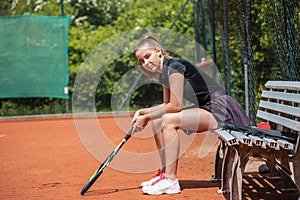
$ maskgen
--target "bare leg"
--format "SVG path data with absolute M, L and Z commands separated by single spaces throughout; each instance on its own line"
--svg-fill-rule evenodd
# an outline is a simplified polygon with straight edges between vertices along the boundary
M 179 149 L 180 145 L 179 141 L 179 137 L 176 131 L 180 128 L 190 130 L 200 131 L 204 131 L 212 129 L 216 129 L 218 124 L 217 122 L 211 113 L 203 109 L 197 108 L 194 109 L 184 110 L 178 113 L 165 114 L 162 119 L 162 124 L 163 140 L 165 147 L 164 151 L 165 155 L 166 163 L 167 164 L 165 173 L 168 178 L 175 179 L 176 177 L 178 163 Z
M 165 173 L 167 177 L 172 179 L 176 179 L 177 169 L 178 164 L 178 160 L 180 145 L 179 137 L 177 133 L 177 129 L 165 128 L 163 129 L 163 133 L 165 144 L 164 150 L 165 156 L 165 160 L 167 167 L 166 165 Z
M 162 167 L 162 171 L 165 172 L 166 167 L 165 152 L 164 146 L 165 146 L 163 134 L 161 130 L 161 119 L 157 119 L 152 121 L 152 127 L 154 134 L 154 136 L 157 148 L 158 149 L 161 162 Z
M 160 158 L 161 160 L 162 170 L 165 174 L 166 166 L 165 150 L 164 147 L 164 140 L 162 132 L 157 133 L 159 134 L 155 134 L 155 139 L 158 151 L 159 151 Z

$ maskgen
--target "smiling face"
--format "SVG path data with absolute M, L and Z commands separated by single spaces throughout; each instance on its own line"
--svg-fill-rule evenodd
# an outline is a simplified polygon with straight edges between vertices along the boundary
M 162 71 L 162 67 L 161 63 L 163 58 L 162 53 L 162 52 L 159 48 L 155 48 L 145 47 L 146 48 L 141 48 L 137 50 L 135 54 L 137 59 L 138 59 L 140 65 L 146 70 L 150 72 L 156 72 L 161 73 Z

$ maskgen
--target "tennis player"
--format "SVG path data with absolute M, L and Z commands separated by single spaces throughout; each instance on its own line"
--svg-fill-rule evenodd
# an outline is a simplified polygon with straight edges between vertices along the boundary
M 157 106 L 141 109 L 136 111 L 132 119 L 132 125 L 136 127 L 136 131 L 142 131 L 147 124 L 151 120 L 152 127 L 157 147 L 159 151 L 162 166 L 154 177 L 147 181 L 141 183 L 143 192 L 150 195 L 169 194 L 181 193 L 181 189 L 177 177 L 177 172 L 179 149 L 180 144 L 177 130 L 182 129 L 187 133 L 194 132 L 199 132 L 217 129 L 224 122 L 243 125 L 250 126 L 250 122 L 240 104 L 230 96 L 226 95 L 223 89 L 211 78 L 204 72 L 187 61 L 180 58 L 174 58 L 168 55 L 168 54 L 155 38 L 150 35 L 140 40 L 135 50 L 135 55 L 145 75 L 152 79 L 158 79 L 163 86 L 163 103 Z M 194 106 L 184 109 L 182 108 L 183 98 L 191 102 Z

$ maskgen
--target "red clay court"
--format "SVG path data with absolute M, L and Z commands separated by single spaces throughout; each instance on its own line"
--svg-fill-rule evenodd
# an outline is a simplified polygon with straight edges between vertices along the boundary
M 154 196 L 144 195 L 140 187 L 140 183 L 154 175 L 155 171 L 144 173 L 131 173 L 123 172 L 107 167 L 99 178 L 83 197 L 80 193 L 81 189 L 101 163 L 88 151 L 81 141 L 72 116 L 24 118 L 0 119 L 0 172 L 1 178 L 0 199 L 86 199 L 128 199 L 132 200 L 149 199 L 186 199 L 190 200 L 197 199 L 228 199 L 228 195 L 218 194 L 219 182 L 215 183 L 210 181 L 213 174 L 214 166 L 215 148 L 204 158 L 199 158 L 199 149 L 202 145 L 202 141 L 207 133 L 196 134 L 192 143 L 179 159 L 178 177 L 183 191 L 176 195 L 166 195 Z M 243 192 L 244 199 L 257 199 L 258 195 L 262 199 L 297 199 L 293 193 L 281 193 L 276 184 L 266 180 L 260 174 L 255 174 L 253 179 L 246 177 L 244 181 Z M 97 116 L 98 122 L 112 142 L 116 145 L 122 140 L 125 135 L 116 125 L 113 116 Z M 152 137 L 141 139 L 133 137 L 121 148 L 130 152 L 145 152 L 155 150 L 155 145 Z M 106 149 L 109 153 L 114 149 Z M 121 156 L 117 153 L 116 157 Z

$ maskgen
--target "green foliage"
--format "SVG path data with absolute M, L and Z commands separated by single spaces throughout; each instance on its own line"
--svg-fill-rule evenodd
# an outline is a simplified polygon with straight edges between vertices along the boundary
M 46 98 L 28 98 L 24 99 L 10 99 L 0 100 L 0 116 L 7 116 L 26 115 L 30 114 L 32 115 L 36 114 L 36 115 L 53 113 L 51 114 L 58 114 L 65 113 L 67 108 L 66 109 L 66 104 L 64 100 L 60 99 Z
M 10 14 L 10 8 L 12 4 L 12 0 L 7 0 L 5 1 L 1 1 L 0 4 L 0 16 L 6 16 Z
M 97 70 L 82 66 L 88 55 L 101 43 L 112 36 L 126 31 L 146 27 L 156 27 L 169 28 L 177 15 L 185 0 L 176 1 L 166 0 L 157 1 L 153 0 L 64 0 L 64 15 L 71 15 L 72 20 L 69 35 L 69 89 L 71 93 L 69 105 L 72 105 L 73 86 L 79 70 L 83 70 L 87 74 L 86 83 L 90 81 L 88 75 L 97 77 Z M 282 21 L 284 13 L 283 3 L 288 1 L 270 0 L 252 0 L 252 43 L 254 63 L 254 73 L 257 85 L 254 91 L 258 98 L 265 82 L 271 79 L 287 79 L 286 68 L 289 64 L 286 39 L 286 22 Z M 230 58 L 232 94 L 242 105 L 244 101 L 244 81 L 242 55 L 246 51 L 247 43 L 245 31 L 245 0 L 228 1 L 229 47 Z M 89 88 L 83 88 L 85 96 L 80 97 L 86 110 L 90 111 L 95 107 L 96 111 L 110 110 L 111 96 L 115 90 L 118 95 L 118 87 L 116 83 L 127 71 L 133 69 L 137 64 L 133 54 L 129 52 L 116 58 L 103 72 L 97 86 Z M 0 99 L 0 115 L 4 116 L 9 115 L 55 113 L 66 112 L 64 100 L 59 99 Z M 211 38 L 210 13 L 213 8 L 215 12 L 217 63 L 223 79 L 225 80 L 224 34 L 223 29 L 224 17 L 223 0 L 215 0 L 215 8 L 211 7 L 210 1 L 205 1 L 206 22 L 201 22 L 205 24 L 205 30 L 200 30 L 200 34 L 206 32 L 207 53 L 212 54 Z M 60 1 L 56 0 L 23 1 L 19 0 L 9 0 L 0 3 L 0 15 L 21 15 L 27 13 L 35 15 L 45 15 L 58 16 L 62 14 Z M 137 89 L 131 96 L 130 103 L 131 108 L 135 109 L 144 106 L 158 103 L 161 99 L 161 88 L 153 83 Z M 190 1 L 171 29 L 194 39 L 194 1 Z M 295 6 L 293 11 L 294 15 L 292 22 L 296 33 L 299 29 L 300 8 L 296 0 L 292 0 Z M 181 49 L 180 44 L 176 44 L 177 37 L 170 41 L 179 46 L 177 54 L 188 52 L 184 49 Z M 295 48 L 296 65 L 299 72 L 299 48 Z M 299 35 L 295 34 L 294 45 L 299 47 Z M 126 88 L 130 83 L 123 83 Z M 92 97 L 95 102 L 91 102 Z

